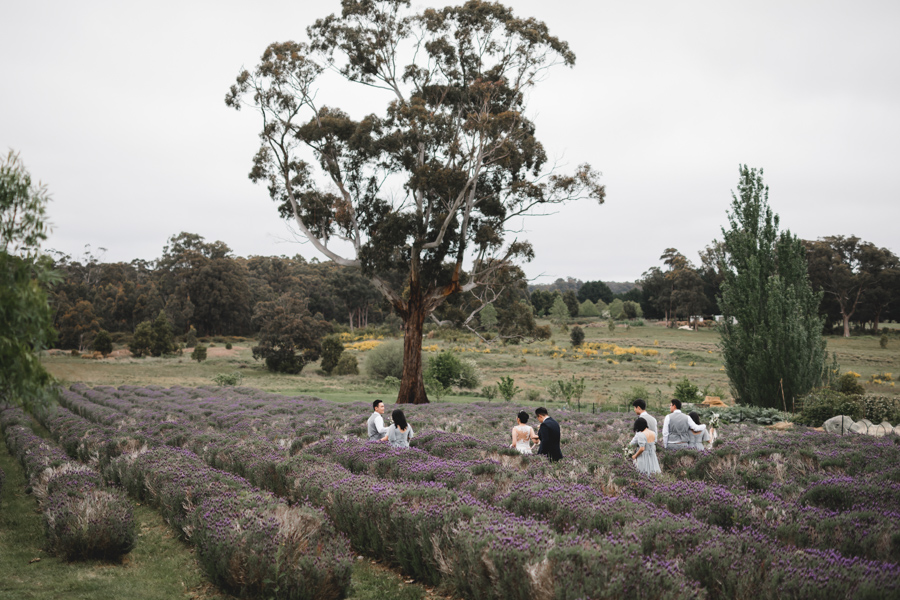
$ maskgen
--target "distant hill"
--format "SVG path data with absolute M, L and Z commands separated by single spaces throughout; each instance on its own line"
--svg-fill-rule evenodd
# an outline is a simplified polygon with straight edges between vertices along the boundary
M 558 278 L 555 282 L 547 284 L 536 284 L 527 286 L 530 293 L 537 290 L 548 291 L 558 291 L 563 292 L 569 290 L 577 292 L 584 282 L 579 279 L 569 277 L 564 278 Z M 641 287 L 635 282 L 617 282 L 605 281 L 606 284 L 614 294 L 623 294 L 636 287 Z

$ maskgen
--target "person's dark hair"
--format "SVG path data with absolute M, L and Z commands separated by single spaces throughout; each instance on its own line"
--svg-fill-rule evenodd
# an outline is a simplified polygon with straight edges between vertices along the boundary
M 701 424 L 700 417 L 698 413 L 694 411 L 693 411 L 689 413 L 689 417 L 693 420 L 695 424 L 699 425 Z
M 640 408 L 642 410 L 646 410 L 646 402 L 644 399 L 638 398 L 633 401 L 632 406 Z
M 549 415 L 547 409 L 543 407 L 538 407 L 540 408 L 535 409 L 535 414 L 536 416 L 545 415 Z
M 644 419 L 639 417 L 639 418 L 635 420 L 633 427 L 634 432 L 642 432 L 648 428 L 647 421 Z
M 529 416 L 526 411 L 520 411 L 517 416 L 519 420 L 522 424 L 524 424 L 528 422 Z
M 671 399 L 671 405 L 674 405 L 676 409 L 680 410 L 682 407 L 682 401 L 676 398 Z
M 405 430 L 408 426 L 406 418 L 402 410 L 400 409 L 395 409 L 392 413 L 392 419 L 393 423 L 397 428 L 401 430 Z
M 381 400 L 374 400 L 373 403 L 373 410 L 377 409 L 378 405 L 384 402 Z

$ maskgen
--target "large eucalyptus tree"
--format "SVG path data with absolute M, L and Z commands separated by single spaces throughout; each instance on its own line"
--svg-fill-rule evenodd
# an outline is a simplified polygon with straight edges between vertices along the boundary
M 342 13 L 318 20 L 307 31 L 309 42 L 272 43 L 252 71 L 242 71 L 225 99 L 232 108 L 251 107 L 262 116 L 261 143 L 250 174 L 252 181 L 266 183 L 284 218 L 290 219 L 319 252 L 340 265 L 359 268 L 389 300 L 405 323 L 405 359 L 398 403 L 427 403 L 422 374 L 421 344 L 424 320 L 449 295 L 476 289 L 518 259 L 528 260 L 534 255 L 529 243 L 509 236 L 509 221 L 541 212 L 546 206 L 587 197 L 602 203 L 606 192 L 587 163 L 564 175 L 549 164 L 532 122 L 525 115 L 527 93 L 554 64 L 573 65 L 576 58 L 566 43 L 550 35 L 544 22 L 520 17 L 500 4 L 473 0 L 458 6 L 412 12 L 408 0 L 342 0 Z M 315 97 L 327 69 L 371 92 L 373 104 L 389 95 L 383 110 L 356 120 L 341 108 L 318 105 Z

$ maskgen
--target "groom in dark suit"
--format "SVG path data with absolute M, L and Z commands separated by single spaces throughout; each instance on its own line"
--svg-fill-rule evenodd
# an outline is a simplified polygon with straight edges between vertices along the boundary
M 557 461 L 562 459 L 560 444 L 561 435 L 559 425 L 554 419 L 550 417 L 546 408 L 540 407 L 535 410 L 536 417 L 540 422 L 540 424 L 536 438 L 540 440 L 540 447 L 538 454 L 549 456 L 551 461 Z

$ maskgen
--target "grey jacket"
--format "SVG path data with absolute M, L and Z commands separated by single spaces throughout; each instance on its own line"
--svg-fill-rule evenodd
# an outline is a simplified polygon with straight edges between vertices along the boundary
M 639 415 L 639 418 L 643 418 L 647 422 L 648 428 L 656 434 L 658 440 L 658 424 L 656 418 L 647 412 L 645 411 Z

